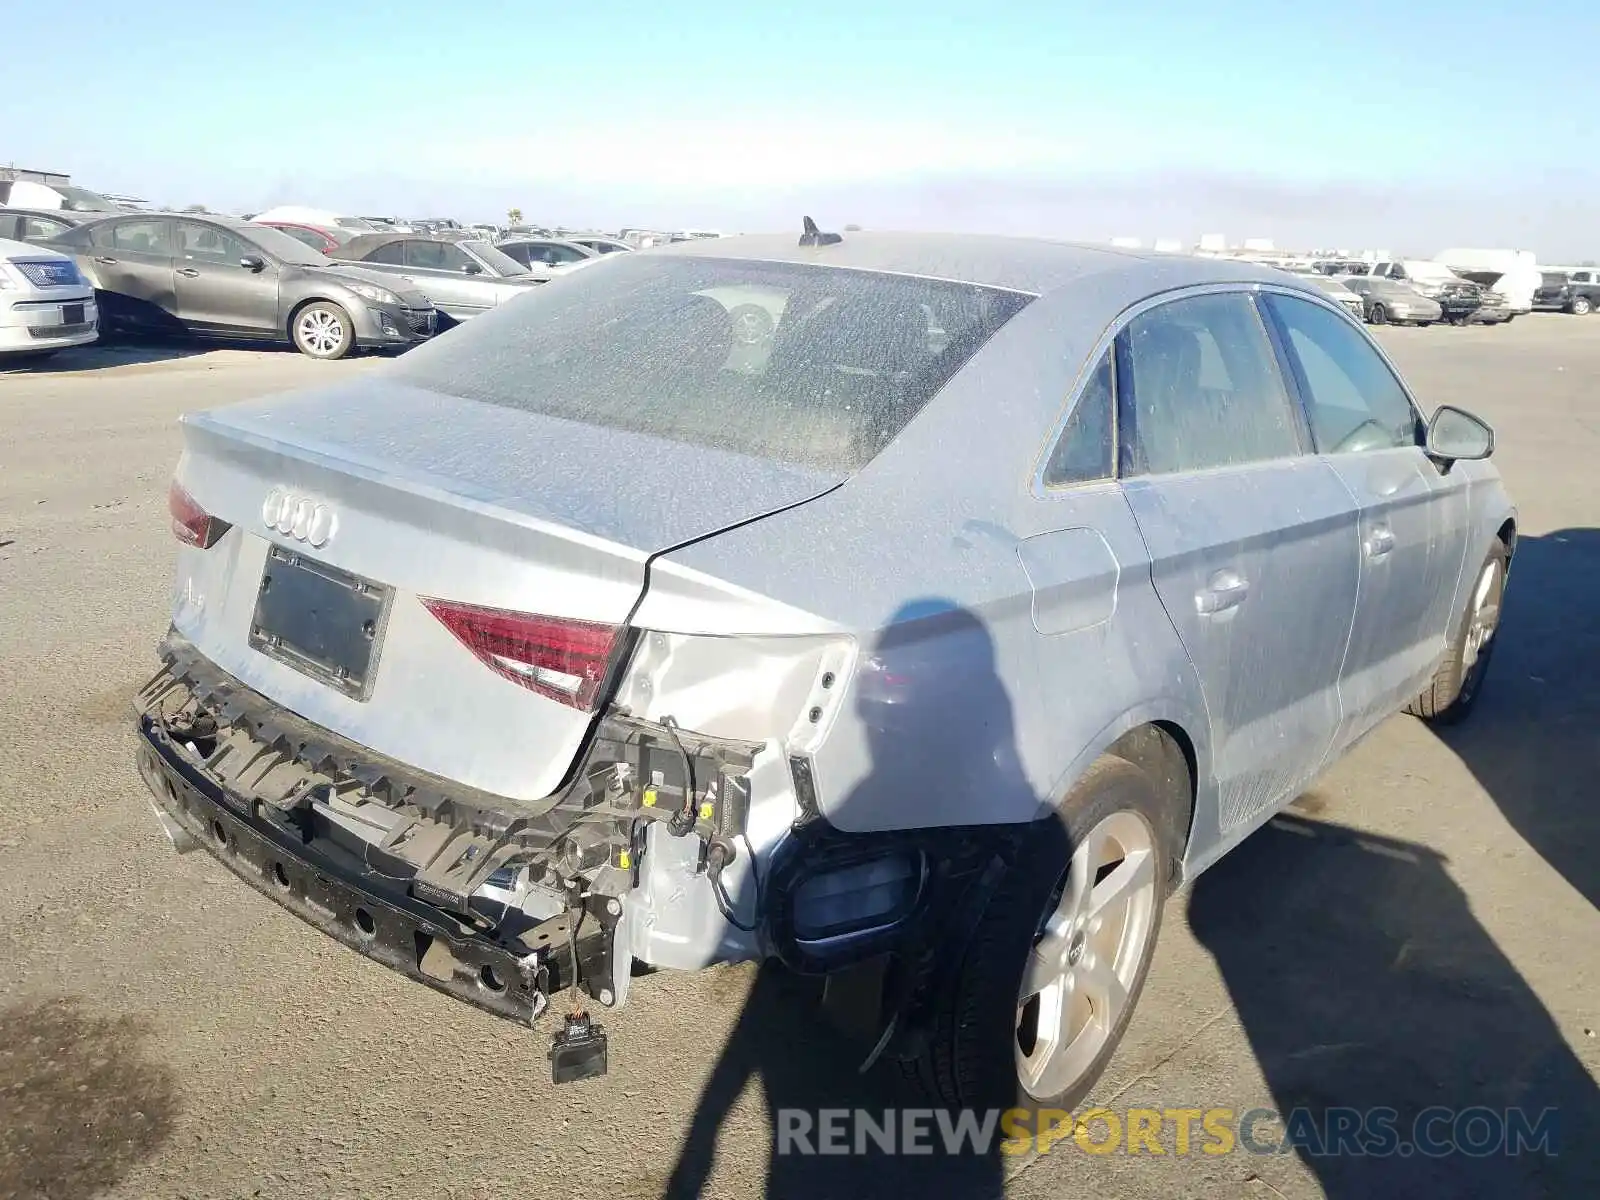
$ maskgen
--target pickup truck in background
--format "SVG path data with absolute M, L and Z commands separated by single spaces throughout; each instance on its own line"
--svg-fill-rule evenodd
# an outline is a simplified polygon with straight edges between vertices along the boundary
M 1588 269 L 1567 273 L 1547 272 L 1542 275 L 1541 284 L 1534 294 L 1533 306 L 1536 311 L 1557 311 L 1586 316 L 1600 306 L 1600 272 Z

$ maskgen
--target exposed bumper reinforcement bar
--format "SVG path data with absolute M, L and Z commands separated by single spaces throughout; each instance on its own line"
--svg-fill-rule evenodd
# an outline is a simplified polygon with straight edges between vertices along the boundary
M 242 880 L 318 929 L 355 950 L 415 980 L 496 1015 L 530 1025 L 547 1006 L 548 973 L 545 948 L 520 953 L 502 947 L 483 935 L 466 934 L 440 920 L 440 914 L 410 898 L 401 879 L 392 891 L 375 885 L 370 874 L 357 881 L 335 865 L 310 861 L 301 840 L 291 831 L 279 828 L 258 814 L 254 800 L 222 788 L 192 768 L 146 715 L 140 718 L 139 768 L 152 793 L 164 826 L 177 844 L 179 833 L 193 839 Z

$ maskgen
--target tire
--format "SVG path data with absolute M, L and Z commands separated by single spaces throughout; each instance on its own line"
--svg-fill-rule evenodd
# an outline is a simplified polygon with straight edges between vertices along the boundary
M 915 1068 L 924 1086 L 943 1104 L 982 1107 L 1072 1108 L 1088 1093 L 1112 1058 L 1134 1010 L 1151 964 L 1181 830 L 1173 828 L 1179 820 L 1144 770 L 1121 758 L 1107 755 L 1095 763 L 1058 808 L 1055 828 L 1028 839 L 1026 851 L 1007 873 L 980 918 L 958 971 L 935 1002 L 932 1024 Z M 1039 1030 L 1073 981 L 1065 1007 L 1077 1014 L 1097 1011 L 1091 998 L 1110 975 L 1120 984 L 1124 1000 L 1108 1005 L 1110 1018 L 1104 1031 L 1088 1022 L 1063 1053 L 1051 1054 Z M 1084 923 L 1092 908 L 1075 918 L 1063 915 L 1074 894 L 1085 894 L 1073 881 L 1089 878 L 1089 897 L 1126 868 L 1136 881 L 1124 908 L 1107 907 L 1093 925 Z M 1053 996 L 1042 990 L 1023 1003 L 1025 971 L 1050 976 L 1047 964 L 1062 973 Z M 1088 856 L 1099 847 L 1109 854 L 1128 853 L 1103 881 L 1089 868 Z M 1095 971 L 1096 960 L 1110 960 L 1108 972 Z
M 1571 301 L 1567 310 L 1574 315 L 1587 315 L 1594 309 L 1591 300 L 1586 296 L 1578 296 Z
M 330 301 L 313 301 L 296 310 L 290 321 L 290 335 L 295 348 L 309 357 L 325 360 L 335 360 L 343 357 L 354 348 L 355 334 L 352 320 L 342 307 Z
M 1385 325 L 1388 321 L 1388 313 L 1386 307 L 1381 303 L 1374 303 L 1369 312 L 1369 322 L 1374 325 Z
M 1493 651 L 1509 570 L 1509 558 L 1505 545 L 1497 539 L 1477 574 L 1445 655 L 1428 686 L 1404 710 L 1435 724 L 1450 725 L 1465 719 L 1477 702 Z
M 1469 314 L 1454 314 L 1447 318 L 1449 324 L 1459 327 L 1463 327 L 1469 324 L 1471 319 Z

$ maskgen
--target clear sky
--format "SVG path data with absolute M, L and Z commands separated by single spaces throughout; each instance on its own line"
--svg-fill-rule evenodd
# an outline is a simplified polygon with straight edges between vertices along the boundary
M 1600 256 L 1600 6 L 1575 0 L 1395 0 L 1031 3 L 914 0 L 788 5 L 699 0 L 542 5 L 457 0 L 273 0 L 269 3 L 84 0 L 58 31 L 36 21 L 6 57 L 0 100 L 0 162 L 67 171 L 83 186 L 240 212 L 292 201 L 368 213 L 496 218 L 514 203 L 532 221 L 739 228 L 797 225 L 803 211 L 827 224 L 992 230 L 1069 237 L 1275 237 L 1281 245 L 1392 247 L 1430 254 L 1448 244 L 1528 246 L 1546 260 Z

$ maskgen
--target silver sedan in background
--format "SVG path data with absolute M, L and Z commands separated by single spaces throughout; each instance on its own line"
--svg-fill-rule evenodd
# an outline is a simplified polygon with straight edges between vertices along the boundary
M 1410 324 L 1427 326 L 1443 318 L 1443 310 L 1439 303 L 1402 281 L 1379 276 L 1353 275 L 1337 277 L 1337 282 L 1362 297 L 1365 319 L 1372 324 Z
M 139 760 L 162 822 L 180 848 L 202 844 L 247 883 L 345 943 L 430 986 L 523 1022 L 571 983 L 602 1008 L 626 1003 L 633 961 L 680 969 L 763 955 L 826 976 L 887 956 L 898 968 L 875 1008 L 879 1052 L 919 1062 L 944 1101 L 1072 1108 L 1106 1066 L 1144 986 L 1166 897 L 1268 820 L 1376 724 L 1403 707 L 1433 722 L 1463 718 L 1481 693 L 1516 538 L 1515 512 L 1492 464 L 1490 428 L 1451 405 L 1425 416 L 1391 363 L 1357 323 L 1311 284 L 1245 264 L 966 236 L 825 235 L 697 240 L 614 260 L 502 308 L 380 370 L 330 386 L 188 415 L 170 505 L 180 556 L 162 668 L 141 694 Z M 753 305 L 773 319 L 741 338 L 734 314 Z

